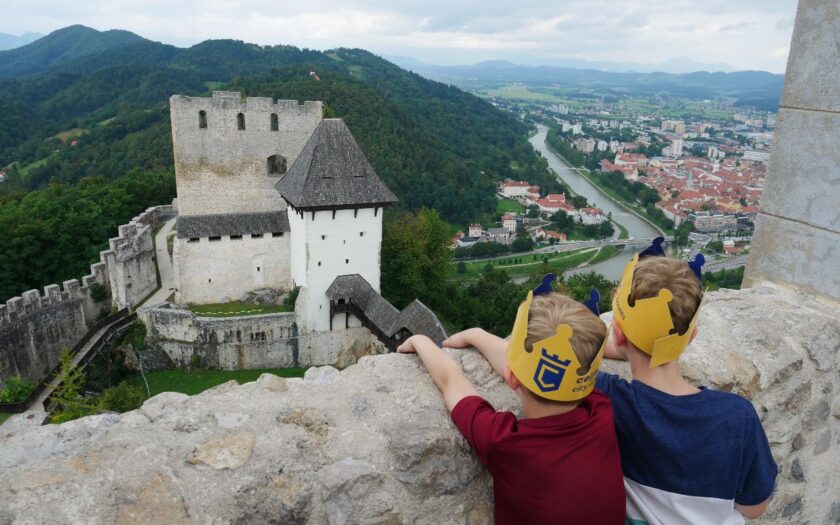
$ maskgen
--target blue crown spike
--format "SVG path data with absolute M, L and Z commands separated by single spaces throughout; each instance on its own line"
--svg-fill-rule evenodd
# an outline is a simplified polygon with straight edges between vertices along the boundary
M 596 316 L 600 316 L 599 301 L 600 303 L 600 294 L 597 289 L 593 288 L 590 292 L 589 297 L 583 304 L 589 308 Z
M 693 260 L 688 262 L 688 264 L 699 280 L 702 282 L 702 267 L 705 262 L 705 257 L 700 253 L 698 253 Z
M 640 259 L 647 256 L 664 256 L 665 254 L 662 244 L 664 243 L 664 237 L 660 236 L 654 239 L 651 245 L 644 250 L 639 253 L 639 257 Z
M 541 284 L 536 287 L 533 291 L 533 295 L 538 295 L 550 293 L 554 291 L 552 284 L 556 277 L 553 273 L 549 273 L 544 276 Z

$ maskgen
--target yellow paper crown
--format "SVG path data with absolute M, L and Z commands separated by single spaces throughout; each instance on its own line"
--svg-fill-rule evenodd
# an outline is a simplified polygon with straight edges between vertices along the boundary
M 508 365 L 521 384 L 530 391 L 539 396 L 553 401 L 577 401 L 586 397 L 594 389 L 596 376 L 602 360 L 604 346 L 603 344 L 587 372 L 581 374 L 582 367 L 570 343 L 573 332 L 573 328 L 565 323 L 557 326 L 555 335 L 536 342 L 529 352 L 525 347 L 525 341 L 527 337 L 529 309 L 533 299 L 533 292 L 529 291 L 525 301 L 519 306 L 508 348 Z
M 668 304 L 673 298 L 671 291 L 663 287 L 655 297 L 635 300 L 633 306 L 628 303 L 632 292 L 634 271 L 639 260 L 638 253 L 626 266 L 616 295 L 613 300 L 614 319 L 629 341 L 639 349 L 651 356 L 651 367 L 653 368 L 678 359 L 689 343 L 698 318 L 699 307 L 684 334 L 676 333 Z

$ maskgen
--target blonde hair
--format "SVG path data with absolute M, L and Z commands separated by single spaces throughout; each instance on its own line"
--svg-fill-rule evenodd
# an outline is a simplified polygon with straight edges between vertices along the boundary
M 557 292 L 534 296 L 529 310 L 528 331 L 525 343 L 526 350 L 531 351 L 535 342 L 554 336 L 558 325 L 565 324 L 569 325 L 573 331 L 570 343 L 574 352 L 584 371 L 588 371 L 593 361 L 597 355 L 607 334 L 607 329 L 605 324 L 585 306 Z
M 668 289 L 673 296 L 669 304 L 669 308 L 676 332 L 682 335 L 686 332 L 697 311 L 703 296 L 702 287 L 700 281 L 686 262 L 666 257 L 657 256 L 643 258 L 638 262 L 634 272 L 631 295 L 629 299 L 630 305 L 637 299 L 644 299 L 657 296 L 660 290 Z

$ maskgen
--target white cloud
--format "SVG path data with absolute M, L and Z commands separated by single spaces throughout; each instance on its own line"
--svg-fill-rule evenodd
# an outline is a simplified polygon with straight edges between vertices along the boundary
M 369 0 L 252 0 L 246 3 L 230 0 L 148 0 L 141 2 L 122 0 L 87 0 L 83 2 L 7 0 L 3 1 L 0 32 L 18 34 L 27 31 L 46 32 L 78 22 L 99 29 L 122 28 L 152 39 L 185 46 L 210 38 L 234 38 L 265 45 L 284 44 L 321 49 L 341 46 L 365 48 L 381 54 L 410 56 L 432 63 L 460 63 L 500 58 L 530 62 L 564 58 L 654 63 L 685 57 L 697 62 L 724 62 L 743 69 L 784 70 L 797 0 L 695 0 L 569 0 L 550 2 L 542 0 L 518 0 L 515 4 L 472 0 L 383 1 Z

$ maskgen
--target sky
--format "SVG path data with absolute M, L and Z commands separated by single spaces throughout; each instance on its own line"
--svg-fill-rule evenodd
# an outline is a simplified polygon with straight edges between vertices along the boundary
M 29 31 L 45 34 L 68 25 L 81 24 L 98 29 L 126 29 L 153 40 L 185 47 L 207 39 L 232 38 L 264 45 L 286 44 L 322 50 L 338 47 L 360 47 L 384 56 L 408 57 L 432 64 L 453 65 L 500 59 L 526 64 L 551 64 L 563 59 L 651 64 L 680 60 L 703 64 L 726 64 L 737 70 L 753 69 L 784 73 L 796 9 L 796 0 L 523 0 L 504 2 L 465 0 L 385 1 L 363 0 L 253 0 L 249 2 L 228 0 L 145 0 L 141 1 L 107 0 L 1 0 L 0 5 L 0 32 L 17 35 Z

